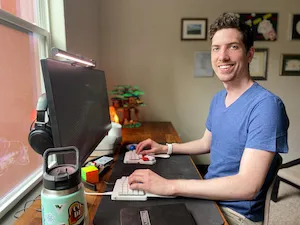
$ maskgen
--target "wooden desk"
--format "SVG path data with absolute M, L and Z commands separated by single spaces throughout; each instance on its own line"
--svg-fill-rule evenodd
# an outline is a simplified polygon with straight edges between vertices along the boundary
M 122 130 L 122 143 L 137 143 L 148 138 L 150 138 L 160 143 L 167 142 L 171 143 L 174 142 L 180 143 L 181 141 L 178 135 L 171 122 L 144 122 L 141 127 L 137 128 L 126 128 Z M 38 225 L 42 224 L 41 213 L 36 211 L 36 209 L 40 209 L 40 200 L 36 200 L 25 212 L 15 223 L 15 225 L 27 225 L 29 224 L 34 225 Z M 97 210 L 99 204 L 101 200 L 101 196 L 85 196 L 88 204 L 90 222 L 89 220 L 89 224 L 92 225 L 93 223 L 93 219 Z M 97 186 L 97 190 L 102 193 L 105 189 L 105 184 L 101 181 Z M 111 170 L 103 176 L 103 180 L 108 180 L 111 174 Z M 224 225 L 228 225 L 223 215 L 218 206 L 218 209 L 224 221 Z M 116 159 L 119 156 L 115 155 Z M 197 170 L 196 165 L 195 168 Z

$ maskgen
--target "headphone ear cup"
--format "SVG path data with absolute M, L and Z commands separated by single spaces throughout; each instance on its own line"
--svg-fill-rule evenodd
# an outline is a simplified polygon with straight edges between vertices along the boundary
M 48 124 L 44 125 L 36 125 L 36 123 L 33 129 L 32 128 L 28 136 L 28 141 L 31 147 L 39 154 L 43 155 L 43 154 L 48 148 L 52 148 L 54 147 L 52 133 L 51 128 Z

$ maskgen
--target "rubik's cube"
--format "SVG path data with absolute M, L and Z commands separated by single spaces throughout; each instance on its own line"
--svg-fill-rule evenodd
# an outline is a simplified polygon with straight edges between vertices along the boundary
M 93 166 L 85 166 L 87 167 L 82 167 L 81 170 L 81 175 L 83 180 L 87 182 L 92 183 L 94 184 L 99 182 L 99 176 L 98 172 L 99 172 L 97 167 Z

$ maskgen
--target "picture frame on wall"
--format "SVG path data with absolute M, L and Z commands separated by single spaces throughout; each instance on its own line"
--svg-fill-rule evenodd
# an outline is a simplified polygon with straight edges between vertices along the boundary
M 259 13 L 252 13 L 248 12 L 250 13 L 238 13 L 240 19 L 250 26 L 252 27 L 254 34 L 254 40 L 257 41 L 276 41 L 277 39 L 277 35 L 278 17 L 278 13 L 271 12 Z
M 181 39 L 182 41 L 189 40 L 207 40 L 207 19 L 205 18 L 182 18 L 181 21 Z
M 292 23 L 290 39 L 293 40 L 300 40 L 300 14 L 294 14 L 290 17 L 292 17 L 292 20 L 291 25 Z
M 209 51 L 198 51 L 194 53 L 194 76 L 195 78 L 202 77 L 213 77 L 214 74 L 211 62 L 211 52 Z
M 267 80 L 267 74 L 268 56 L 268 49 L 266 48 L 256 48 L 255 51 L 252 61 L 251 60 L 249 71 L 250 69 L 250 74 L 254 81 L 255 80 Z
M 281 57 L 281 75 L 284 76 L 300 76 L 300 54 L 282 54 Z

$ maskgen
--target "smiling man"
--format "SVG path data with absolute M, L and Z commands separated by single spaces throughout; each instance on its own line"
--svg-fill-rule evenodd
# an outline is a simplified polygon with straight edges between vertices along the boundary
M 279 153 L 288 153 L 287 134 L 289 123 L 284 104 L 281 99 L 252 80 L 249 71 L 249 67 L 255 51 L 253 45 L 253 33 L 250 27 L 241 21 L 236 14 L 226 13 L 217 18 L 210 28 L 211 48 L 211 60 L 214 71 L 226 89 L 217 93 L 212 100 L 206 124 L 206 129 L 201 139 L 186 143 L 161 145 L 149 139 L 138 144 L 136 149 L 137 153 L 145 154 L 154 153 L 199 154 L 210 153 L 211 162 L 204 180 L 168 180 L 156 174 L 150 170 L 137 170 L 129 176 L 129 181 L 131 189 L 140 189 L 153 193 L 163 195 L 174 195 L 217 200 L 226 218 L 230 225 L 262 224 L 264 212 L 264 202 L 267 190 L 274 174 L 276 161 Z M 150 146 L 149 150 L 143 149 Z

